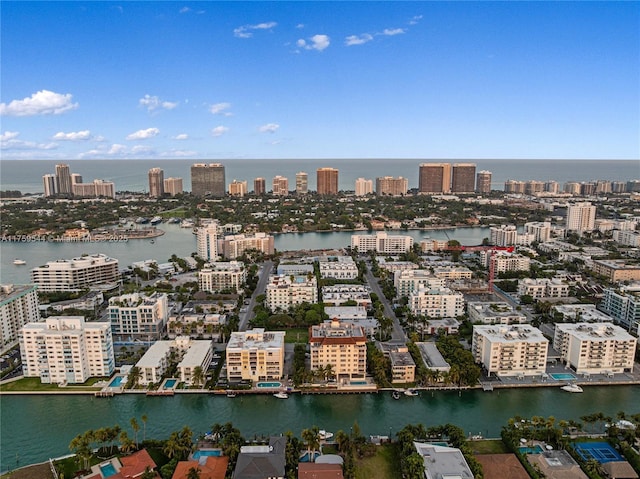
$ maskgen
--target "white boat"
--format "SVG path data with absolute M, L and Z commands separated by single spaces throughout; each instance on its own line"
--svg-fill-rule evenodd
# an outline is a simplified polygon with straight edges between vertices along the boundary
M 162 222 L 162 218 L 158 216 L 156 216 L 152 218 L 150 222 L 153 226 L 154 225 L 158 224 Z
M 392 395 L 393 399 L 397 400 L 400 399 L 401 395 L 399 391 L 395 390 L 392 393 Z
M 193 228 L 195 224 L 193 221 L 189 220 L 184 220 L 180 223 L 180 227 L 183 228 Z
M 286 392 L 279 392 L 272 395 L 275 397 L 281 399 L 288 399 L 289 396 L 288 395 Z
M 13 262 L 14 265 L 26 265 L 26 261 L 24 260 L 18 259 L 16 258 Z
M 404 395 L 407 396 L 418 396 L 419 394 L 419 392 L 417 390 L 413 389 L 407 389 L 404 391 Z
M 319 430 L 318 437 L 321 440 L 327 440 L 333 437 L 334 435 L 333 433 L 325 430 Z
M 226 393 L 226 397 L 231 398 L 235 398 L 237 395 L 237 393 L 231 390 L 228 390 Z
M 578 385 L 574 383 L 572 383 L 561 387 L 562 390 L 573 393 L 582 393 L 583 389 Z

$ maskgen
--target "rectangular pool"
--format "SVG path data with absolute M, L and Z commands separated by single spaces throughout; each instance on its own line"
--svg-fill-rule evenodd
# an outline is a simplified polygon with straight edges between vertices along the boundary
M 110 477 L 116 474 L 117 474 L 117 472 L 113 464 L 112 463 L 108 463 L 99 466 L 100 470 L 104 478 Z
M 202 457 L 208 457 L 212 456 L 214 457 L 218 457 L 222 455 L 222 451 L 219 449 L 202 449 L 194 452 L 192 456 L 194 460 L 198 460 Z
M 536 445 L 532 447 L 519 447 L 518 449 L 521 454 L 539 454 L 543 452 L 543 448 L 539 445 Z
M 553 373 L 549 375 L 555 380 L 561 381 L 565 381 L 574 380 L 578 378 L 573 374 L 569 373 Z
M 124 381 L 124 377 L 122 376 L 116 376 L 111 382 L 109 385 L 109 387 L 119 387 L 121 386 L 123 381 Z
M 258 382 L 256 386 L 258 388 L 278 388 L 282 387 L 282 383 L 278 382 Z
M 165 389 L 172 389 L 176 386 L 177 380 L 178 379 L 167 379 L 163 387 Z

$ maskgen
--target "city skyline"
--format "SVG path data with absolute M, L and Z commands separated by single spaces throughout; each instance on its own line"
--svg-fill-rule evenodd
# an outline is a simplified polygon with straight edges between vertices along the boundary
M 238 158 L 497 158 L 636 159 L 640 157 L 639 64 L 640 42 L 637 28 L 640 6 L 634 2 L 330 2 L 126 2 L 121 5 L 110 2 L 4 2 L 1 23 L 3 81 L 0 100 L 2 159 L 184 159 L 217 161 Z

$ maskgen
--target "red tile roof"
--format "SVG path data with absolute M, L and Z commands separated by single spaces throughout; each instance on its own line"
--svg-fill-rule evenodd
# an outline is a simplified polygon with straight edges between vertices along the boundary
M 298 463 L 298 479 L 343 479 L 343 475 L 342 466 L 338 464 L 327 464 L 305 463 Z
M 185 479 L 190 469 L 195 468 L 200 470 L 200 479 L 224 479 L 226 474 L 229 458 L 226 456 L 215 457 L 217 456 L 208 456 L 205 464 L 201 465 L 197 460 L 185 461 L 179 461 L 172 477 L 172 479 Z
M 143 474 L 148 466 L 149 470 L 154 470 L 157 466 L 145 448 L 128 456 L 124 456 L 120 458 L 122 466 L 118 474 L 111 476 L 115 479 L 120 479 L 135 478 Z

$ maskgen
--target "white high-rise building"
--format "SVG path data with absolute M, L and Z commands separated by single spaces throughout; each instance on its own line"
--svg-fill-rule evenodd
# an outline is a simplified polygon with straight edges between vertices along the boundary
M 115 371 L 115 363 L 111 327 L 108 322 L 86 322 L 82 316 L 59 316 L 47 318 L 45 322 L 29 323 L 23 327 L 20 336 L 20 347 L 25 377 L 39 377 L 42 383 L 83 383 L 91 377 L 108 377 Z
M 111 323 L 113 334 L 119 339 L 124 341 L 141 340 L 148 341 L 160 339 L 164 332 L 169 314 L 168 298 L 166 293 L 156 293 L 149 296 L 137 293 L 127 294 L 110 298 L 108 310 L 108 317 Z
M 183 183 L 182 178 L 176 177 L 164 178 L 163 184 L 164 192 L 168 194 L 172 197 L 183 193 Z
M 10 347 L 17 341 L 20 330 L 25 324 L 40 321 L 39 307 L 36 285 L 0 285 L 0 351 Z
M 273 195 L 278 196 L 287 196 L 289 193 L 288 182 L 288 178 L 283 176 L 278 175 L 273 178 L 272 185 L 272 191 Z
M 271 275 L 266 288 L 266 306 L 272 311 L 281 310 L 286 311 L 291 307 L 305 302 L 313 304 L 318 302 L 318 293 L 316 277 L 312 275 L 308 276 L 297 275 L 292 277 L 288 275 Z
M 613 318 L 615 322 L 630 331 L 640 335 L 640 287 L 626 286 L 622 286 L 618 288 L 608 288 L 604 290 L 603 299 L 599 307 Z
M 441 288 L 445 286 L 445 280 L 436 276 L 429 270 L 400 270 L 394 272 L 394 285 L 398 297 L 407 296 L 412 292 L 422 286 L 429 288 Z
M 368 194 L 373 194 L 373 180 L 369 179 L 362 178 L 358 178 L 355 182 L 355 196 L 364 196 Z
M 590 202 L 582 202 L 570 205 L 567 209 L 566 224 L 566 230 L 570 232 L 575 232 L 579 234 L 592 231 L 595 229 L 595 224 L 596 206 L 591 204 Z
M 540 243 L 546 242 L 550 240 L 551 236 L 551 222 L 529 222 L 524 224 L 524 232 L 533 236 L 533 241 Z
M 490 262 L 494 263 L 493 264 L 494 273 L 499 273 L 509 271 L 526 271 L 530 269 L 530 265 L 531 259 L 527 256 L 516 253 L 512 253 L 505 251 L 482 251 L 480 254 L 480 262 L 486 267 L 490 267 Z
M 103 254 L 94 254 L 79 257 L 68 260 L 59 260 L 48 262 L 44 265 L 34 268 L 31 272 L 31 281 L 39 286 L 39 290 L 47 292 L 64 291 L 76 291 L 97 284 L 116 282 L 120 276 L 117 259 L 111 258 Z
M 491 244 L 498 246 L 506 246 L 515 245 L 517 242 L 517 235 L 518 235 L 516 227 L 513 225 L 503 225 L 499 226 L 490 228 L 490 240 Z
M 300 195 L 308 193 L 308 174 L 305 172 L 297 172 L 296 175 L 296 194 Z
M 225 290 L 231 290 L 236 293 L 240 293 L 246 280 L 246 270 L 242 262 L 234 261 L 228 262 L 217 262 L 211 263 L 199 272 L 198 277 L 199 287 L 201 291 L 214 292 L 219 292 Z
M 42 177 L 43 179 L 44 196 L 47 197 L 54 196 L 57 192 L 57 187 L 56 176 L 52 174 L 47 174 Z
M 407 306 L 408 306 L 412 314 L 426 316 L 432 318 L 455 318 L 465 313 L 465 309 L 464 294 L 455 292 L 448 288 L 431 288 L 419 284 L 418 288 L 409 293 Z
M 213 220 L 202 226 L 197 228 L 196 232 L 197 250 L 197 256 L 207 261 L 217 261 L 219 256 L 218 249 L 218 230 L 219 226 L 217 221 Z

